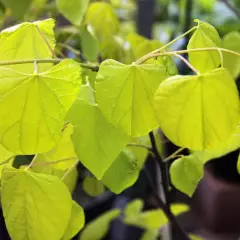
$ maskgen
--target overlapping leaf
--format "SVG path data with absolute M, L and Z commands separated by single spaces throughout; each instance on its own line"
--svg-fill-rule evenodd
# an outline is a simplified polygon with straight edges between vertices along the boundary
M 171 181 L 174 186 L 179 190 L 183 192 L 191 197 L 194 192 L 196 189 L 199 182 L 202 178 L 204 174 L 203 166 L 204 166 L 203 162 L 195 156 L 188 156 L 182 157 L 174 161 L 172 165 L 171 166 L 170 171 Z
M 59 10 L 72 24 L 79 26 L 82 22 L 83 18 L 89 4 L 90 0 L 57 0 L 56 3 Z
M 61 180 L 53 176 L 33 173 L 23 170 L 19 170 L 11 168 L 8 168 L 3 171 L 2 180 L 2 203 L 3 211 L 7 228 L 12 240 L 40 240 L 44 239 L 59 240 L 63 235 L 68 225 L 72 208 L 72 203 L 71 196 L 68 190 Z
M 83 189 L 89 196 L 94 197 L 98 196 L 104 193 L 105 192 L 105 188 L 103 184 L 100 180 L 98 180 L 94 177 L 93 177 L 88 176 L 84 178 L 82 188 L 83 186 Z
M 80 68 L 78 64 L 71 60 L 65 60 L 44 73 L 39 73 L 30 74 L 19 72 L 13 69 L 1 67 L 0 72 L 0 116 L 1 120 L 0 125 L 0 139 L 3 146 L 8 150 L 14 153 L 23 154 L 32 154 L 49 151 L 56 143 L 60 137 L 63 126 L 65 115 L 75 100 L 77 96 L 81 82 L 80 75 Z
M 126 65 L 120 63 L 113 60 L 106 60 L 101 65 L 97 76 L 97 80 L 95 85 L 96 89 L 96 99 L 103 114 L 109 121 L 129 135 L 134 136 L 140 136 L 146 134 L 158 126 L 158 124 L 153 107 L 152 98 L 159 85 L 167 76 L 166 70 L 164 66 L 158 64 Z
M 46 19 L 48 20 L 33 22 L 34 23 L 25 22 L 21 24 L 8 28 L 2 31 L 0 35 L 0 61 L 22 60 L 52 58 L 52 53 L 50 49 L 54 49 L 55 45 L 55 39 L 53 29 L 56 22 L 52 19 Z M 33 63 L 27 63 L 29 64 L 11 65 L 7 66 L 11 68 L 22 72 L 29 73 L 33 73 L 34 69 Z M 52 64 L 50 63 L 46 63 L 38 65 L 38 71 L 41 72 L 48 70 Z M 46 40 L 48 43 L 47 45 Z
M 226 141 L 235 130 L 239 120 L 240 107 L 239 106 L 239 98 L 237 88 L 235 82 L 226 69 L 220 68 L 201 75 L 193 76 L 177 76 L 169 78 L 161 84 L 155 95 L 155 107 L 161 128 L 168 138 L 177 145 L 194 150 L 201 150 L 214 147 L 222 142 Z
M 78 99 L 70 110 L 67 118 L 73 125 L 74 129 L 72 137 L 73 144 L 77 155 L 79 159 L 98 179 L 101 179 L 105 172 L 111 165 L 121 151 L 127 143 L 129 139 L 126 135 L 112 125 L 105 119 L 100 110 L 98 106 L 94 102 L 90 102 L 95 99 L 92 99 L 92 94 L 85 94 L 85 89 L 90 88 L 87 86 L 83 86 Z
M 206 22 L 201 22 L 203 21 L 196 20 L 198 23 L 198 27 L 197 29 L 192 36 L 188 44 L 187 49 L 189 50 L 197 48 L 206 48 L 221 47 L 222 43 L 220 38 L 215 28 Z M 189 54 L 189 58 L 190 62 L 195 68 L 201 72 L 207 72 L 216 68 L 220 65 L 220 55 L 218 51 L 204 51 L 200 52 L 190 52 Z

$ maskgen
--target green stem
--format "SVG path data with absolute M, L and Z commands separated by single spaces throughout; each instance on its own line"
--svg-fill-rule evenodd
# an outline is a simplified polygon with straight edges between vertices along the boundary
M 20 60 L 4 61 L 0 61 L 0 66 L 13 65 L 25 64 L 29 63 L 33 63 L 35 62 L 39 64 L 42 63 L 59 63 L 65 59 L 53 59 L 49 58 L 51 59 L 38 59 Z M 81 67 L 89 69 L 93 71 L 97 71 L 99 70 L 99 66 L 98 65 L 94 65 L 89 63 L 82 63 L 78 62 Z
M 32 167 L 35 162 L 37 158 L 38 154 L 36 154 L 29 165 L 25 168 L 25 171 L 27 171 Z
M 70 51 L 76 55 L 77 56 L 81 55 L 81 52 L 74 48 L 69 45 L 62 43 L 58 43 L 57 45 Z
M 167 52 L 163 52 L 149 55 L 144 58 L 141 62 L 141 64 L 148 60 L 152 58 L 155 58 L 161 56 L 175 56 L 177 54 L 181 54 L 193 52 L 216 51 L 226 52 L 240 57 L 240 53 L 227 49 L 214 47 L 211 47 L 207 48 L 200 48 L 184 50 L 173 51 Z
M 141 64 L 148 60 L 150 55 L 152 55 L 162 51 L 168 47 L 184 37 L 190 33 L 194 31 L 199 27 L 197 26 L 196 26 L 192 28 L 186 32 L 170 42 L 160 48 L 153 51 L 147 54 L 139 59 L 134 63 L 139 64 Z

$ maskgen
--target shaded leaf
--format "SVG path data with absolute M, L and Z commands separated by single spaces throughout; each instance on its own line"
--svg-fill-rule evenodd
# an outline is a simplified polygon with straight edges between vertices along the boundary
M 63 15 L 67 19 L 73 24 L 79 26 L 81 25 L 84 15 L 87 10 L 88 5 L 90 1 L 91 0 L 56 0 L 56 3 L 59 10 Z
M 62 239 L 63 240 L 69 240 L 73 238 L 84 226 L 85 222 L 85 218 L 84 211 L 81 206 L 74 201 L 72 201 L 72 208 L 71 215 L 67 229 Z
M 116 209 L 114 209 L 103 214 L 99 217 L 87 224 L 85 228 L 82 232 L 80 236 L 79 240 L 101 240 L 107 234 L 109 227 L 110 223 L 120 215 L 120 210 Z
M 84 178 L 83 183 L 83 189 L 89 196 L 94 197 L 98 196 L 104 193 L 105 191 L 105 190 L 104 186 L 102 182 L 93 177 L 88 176 Z
M 204 174 L 204 165 L 202 161 L 196 157 L 189 155 L 191 156 L 185 156 L 178 159 L 173 162 L 170 168 L 170 172 L 171 180 L 172 184 L 179 190 L 191 197 L 192 195 L 195 191 L 198 185 Z
M 79 97 L 70 110 L 67 119 L 73 124 L 74 130 L 72 137 L 73 144 L 78 157 L 85 167 L 86 167 L 100 180 L 104 174 L 111 165 L 116 158 L 124 147 L 128 142 L 129 138 L 119 130 L 112 125 L 106 121 L 99 108 L 96 104 L 91 102 L 90 98 L 84 99 L 87 95 L 81 96 L 82 91 L 86 88 L 90 89 L 89 86 L 83 86 Z
M 144 206 L 144 204 L 143 200 L 139 199 L 134 199 L 133 201 L 129 202 L 125 208 L 124 212 L 125 216 L 125 217 L 129 217 L 134 216 L 137 214 L 139 214 L 142 210 Z

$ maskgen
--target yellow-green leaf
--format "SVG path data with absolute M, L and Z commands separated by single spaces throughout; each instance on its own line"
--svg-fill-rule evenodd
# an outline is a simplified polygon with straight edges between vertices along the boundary
M 224 60 L 224 67 L 228 69 L 231 74 L 234 78 L 237 78 L 240 73 L 240 57 L 226 52 L 223 52 Z M 238 32 L 232 32 L 223 37 L 223 48 L 238 52 L 240 52 L 240 33 Z
M 170 172 L 171 180 L 172 184 L 179 190 L 183 192 L 191 197 L 192 195 L 195 191 L 199 182 L 202 178 L 204 174 L 204 165 L 202 161 L 195 156 L 189 155 L 191 156 L 185 156 L 175 160 L 172 164 L 170 168 Z
M 3 170 L 2 179 L 2 187 L 1 191 L 2 195 L 2 207 L 6 225 L 9 233 L 12 240 L 41 240 L 45 239 L 58 240 L 62 237 L 68 225 L 71 213 L 72 205 L 71 195 L 66 187 L 61 180 L 53 176 L 33 173 L 23 170 L 19 170 L 12 168 L 7 168 Z
M 105 173 L 102 179 L 103 183 L 107 187 L 113 192 L 117 194 L 121 193 L 123 191 L 134 184 L 138 178 L 145 161 L 145 159 L 144 158 L 142 162 L 138 161 L 134 155 L 130 150 L 125 150 L 120 153 L 120 154 L 108 169 Z
M 144 135 L 158 127 L 158 124 L 153 107 L 153 103 L 152 98 L 159 85 L 167 76 L 166 70 L 164 66 L 157 64 L 129 65 L 125 65 L 113 60 L 106 60 L 101 64 L 95 85 L 96 89 L 96 99 L 103 114 L 110 122 L 130 136 L 139 136 Z
M 56 0 L 56 3 L 59 10 L 63 15 L 67 19 L 73 24 L 79 26 L 82 22 L 83 18 L 89 4 L 90 0 Z
M 84 178 L 83 183 L 83 189 L 89 196 L 94 197 L 98 196 L 104 193 L 105 191 L 105 190 L 104 186 L 102 182 L 93 177 L 88 176 Z
M 239 120 L 239 115 L 240 111 L 238 91 L 235 82 L 226 69 L 220 68 L 201 75 L 193 76 L 178 76 L 172 77 L 161 83 L 155 95 L 155 107 L 160 125 L 161 129 L 172 142 L 179 146 L 186 147 L 193 150 L 201 150 L 214 147 L 229 138 L 236 128 Z
M 42 153 L 37 155 L 34 162 L 36 163 L 36 167 L 33 168 L 35 169 L 39 169 L 44 168 L 44 163 L 47 163 L 46 164 L 55 162 L 54 164 L 54 168 L 64 170 L 69 169 L 76 161 L 77 157 L 75 152 L 73 146 L 71 139 L 71 135 L 73 131 L 73 127 L 71 124 L 67 124 L 64 128 L 62 132 L 61 137 L 57 142 L 56 146 L 53 149 L 46 153 Z
M 103 214 L 88 224 L 87 224 L 85 228 L 80 236 L 79 240 L 102 240 L 107 233 L 109 228 L 110 223 L 120 215 L 120 210 L 116 209 L 114 209 L 112 210 L 107 212 Z
M 159 235 L 159 230 L 157 229 L 149 229 L 151 230 L 146 230 L 141 237 L 141 239 L 139 240 L 157 240 Z
M 128 203 L 124 210 L 124 213 L 125 217 L 130 217 L 140 213 L 142 210 L 144 206 L 144 204 L 143 200 L 139 199 L 134 199 L 134 200 Z
M 94 99 L 89 99 L 88 95 L 81 96 L 81 92 L 86 88 L 90 89 L 89 86 L 84 86 L 81 90 L 79 97 L 70 110 L 67 119 L 72 123 L 74 128 L 72 136 L 72 139 L 74 147 L 79 159 L 83 164 L 86 167 L 100 180 L 104 174 L 128 142 L 129 138 L 123 133 L 112 125 L 105 119 L 100 110 L 98 106 L 94 103 Z
M 72 60 L 65 60 L 53 67 L 49 70 L 43 73 L 37 73 L 29 74 L 19 72 L 13 69 L 4 68 L 0 68 L 0 116 L 1 120 L 0 125 L 0 140 L 3 146 L 8 150 L 14 153 L 23 154 L 34 154 L 48 151 L 56 144 L 60 137 L 64 122 L 65 117 L 68 110 L 76 99 L 81 84 L 80 71 L 81 70 L 78 64 Z
M 85 21 L 92 26 L 98 37 L 103 38 L 105 38 L 117 33 L 119 29 L 119 22 L 117 16 L 113 7 L 110 3 L 104 2 L 94 2 L 89 5 L 86 15 L 86 17 Z
M 218 33 L 214 27 L 206 22 L 204 22 L 197 20 L 198 24 L 197 28 L 191 38 L 188 44 L 187 49 L 189 50 L 197 48 L 204 48 L 221 47 L 222 45 L 221 40 L 218 34 Z M 201 72 L 207 72 L 216 68 L 220 65 L 220 55 L 218 51 L 204 51 L 200 52 L 190 52 L 189 54 L 189 58 L 190 62 L 195 68 Z
M 54 49 L 55 45 L 55 39 L 53 29 L 55 25 L 55 21 L 52 19 L 47 19 L 43 21 L 39 21 L 31 23 L 27 22 L 8 28 L 4 30 L 0 33 L 0 61 L 23 60 L 36 59 L 51 58 L 53 54 L 49 48 Z M 29 64 L 12 65 L 8 65 L 8 67 L 19 71 L 29 73 L 33 73 L 34 69 L 34 63 L 27 63 Z M 51 63 L 38 64 L 38 71 L 41 72 L 48 70 L 52 65 Z M 49 46 L 46 44 L 45 39 L 49 44 Z
M 62 239 L 63 240 L 69 240 L 73 238 L 84 226 L 85 222 L 85 218 L 84 211 L 81 206 L 74 201 L 72 201 L 72 208 L 71 215 L 67 229 Z

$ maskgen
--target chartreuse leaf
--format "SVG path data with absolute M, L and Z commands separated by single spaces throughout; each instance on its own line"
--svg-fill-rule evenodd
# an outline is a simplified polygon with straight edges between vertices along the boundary
M 71 195 L 66 187 L 61 180 L 53 176 L 33 173 L 23 170 L 19 170 L 12 168 L 7 168 L 3 170 L 1 186 L 2 185 L 1 194 L 2 192 L 2 207 L 6 225 L 9 233 L 12 240 L 40 240 L 44 239 L 59 240 L 63 235 L 68 225 L 71 213 L 72 205 Z
M 95 85 L 96 91 L 96 99 L 103 114 L 109 121 L 129 135 L 134 136 L 140 136 L 145 134 L 158 127 L 158 124 L 153 107 L 153 103 L 152 98 L 159 85 L 167 76 L 166 70 L 164 66 L 158 64 L 126 65 L 113 60 L 106 60 L 101 64 Z
M 195 156 L 189 155 L 191 156 L 185 156 L 178 159 L 173 162 L 170 168 L 170 172 L 171 180 L 172 184 L 179 190 L 191 197 L 192 195 L 195 191 L 199 182 L 202 178 L 204 174 L 204 164 L 200 159 Z
M 204 240 L 204 239 L 198 236 L 191 234 L 189 234 L 190 239 L 193 240 Z
M 86 23 L 90 24 L 93 28 L 97 35 L 101 39 L 106 38 L 117 33 L 119 30 L 119 23 L 118 18 L 113 7 L 110 3 L 104 2 L 94 2 L 89 5 L 86 15 Z
M 206 22 L 201 22 L 203 21 L 196 20 L 198 24 L 198 26 L 196 30 L 192 36 L 188 44 L 187 49 L 189 50 L 197 48 L 201 48 L 220 47 L 222 46 L 221 40 L 215 28 L 211 25 Z M 220 55 L 218 51 L 204 51 L 200 52 L 190 52 L 189 55 L 189 60 L 190 62 L 195 68 L 201 72 L 207 72 L 216 68 L 220 65 Z
M 82 87 L 79 97 L 70 110 L 67 119 L 73 124 L 74 130 L 72 135 L 72 139 L 76 154 L 85 167 L 87 167 L 98 179 L 102 178 L 104 174 L 111 165 L 118 155 L 128 142 L 129 138 L 123 133 L 112 125 L 105 119 L 100 110 L 98 106 L 92 101 L 94 100 L 88 97 L 92 94 L 87 95 L 84 93 L 82 97 L 81 93 L 87 88 L 91 91 L 91 87 L 87 86 Z
M 133 153 L 129 150 L 125 149 L 126 150 L 122 151 L 115 161 L 113 163 L 108 169 L 103 176 L 102 180 L 105 186 L 107 187 L 113 192 L 117 194 L 121 193 L 122 191 L 131 186 L 135 183 L 139 176 L 139 174 L 144 164 L 145 160 L 144 158 L 142 162 L 141 162 L 137 160 Z
M 127 204 L 126 208 L 124 210 L 125 217 L 129 217 L 134 216 L 137 214 L 139 214 L 142 210 L 144 206 L 144 204 L 143 200 L 139 199 L 136 199 Z
M 126 224 L 135 226 L 140 227 L 144 229 L 150 230 L 153 229 L 158 229 L 167 224 L 168 220 L 164 213 L 161 209 L 158 209 L 154 210 L 150 210 L 142 212 L 136 211 L 136 214 L 125 215 L 124 222 Z M 179 204 L 172 204 L 171 207 L 171 211 L 172 211 L 174 215 L 178 215 L 189 210 L 189 208 L 187 205 Z
M 81 27 L 80 31 L 80 35 L 81 49 L 84 56 L 90 61 L 96 61 L 98 57 L 99 53 L 99 45 L 98 40 L 90 25 L 85 25 Z
M 240 146 L 240 128 L 238 125 L 237 127 L 233 133 L 226 141 L 222 142 L 215 147 L 213 148 L 202 151 L 195 151 L 191 154 L 193 155 L 200 159 L 201 159 L 202 162 L 205 163 L 210 160 L 216 158 L 218 158 L 227 154 L 238 149 Z
M 49 151 L 57 142 L 61 135 L 65 116 L 68 110 L 76 98 L 81 84 L 80 71 L 80 66 L 72 60 L 65 60 L 53 67 L 49 70 L 40 74 L 37 73 L 29 74 L 19 72 L 13 69 L 4 68 L 0 68 L 0 116 L 1 120 L 0 125 L 0 139 L 3 146 L 8 150 L 14 153 L 23 154 L 32 154 Z
M 81 25 L 84 15 L 87 10 L 88 5 L 90 1 L 91 0 L 56 0 L 56 2 L 58 9 L 63 15 L 67 19 L 73 24 L 79 26 Z
M 46 165 L 40 163 L 50 163 L 55 162 L 54 164 L 54 168 L 58 169 L 63 170 L 69 169 L 75 163 L 77 158 L 71 139 L 71 135 L 73 131 L 73 127 L 71 124 L 67 124 L 64 128 L 62 132 L 61 137 L 57 142 L 56 146 L 53 149 L 46 153 L 42 153 L 37 155 L 34 162 L 36 163 L 36 167 L 33 168 L 36 169 L 40 169 L 45 167 Z
M 237 78 L 240 73 L 240 57 L 226 52 L 223 52 L 224 60 L 224 67 L 228 69 L 231 74 L 234 78 Z M 229 49 L 233 51 L 240 52 L 240 33 L 238 32 L 232 32 L 223 37 L 223 48 Z
M 22 1 L 14 0 L 3 0 L 3 2 L 6 7 L 11 9 L 12 15 L 18 19 L 22 19 L 27 11 L 28 11 L 30 7 L 33 0 L 20 0 Z
M 5 149 L 0 143 L 0 180 L 2 175 L 2 171 L 4 167 L 4 166 L 9 164 L 9 162 L 4 163 L 6 162 L 4 161 L 10 160 L 11 157 L 14 158 L 14 154 Z
M 63 177 L 68 169 L 62 170 L 64 169 L 55 168 L 55 164 L 49 164 L 45 162 L 39 162 L 32 166 L 32 170 L 36 173 L 40 173 L 44 174 L 51 175 L 58 177 L 60 180 Z M 65 177 L 63 181 L 68 188 L 71 193 L 73 192 L 76 186 L 77 181 L 78 177 L 78 172 L 76 168 L 73 168 L 69 174 Z
M 128 39 L 129 42 L 131 47 L 132 52 L 134 57 L 133 58 L 134 61 L 151 52 L 162 47 L 164 45 L 158 40 L 150 40 L 139 35 L 135 33 L 131 33 L 133 34 L 129 34 Z M 164 65 L 169 75 L 174 75 L 178 74 L 178 71 L 176 65 L 173 60 L 172 57 L 168 56 L 164 56 L 162 57 L 158 57 L 157 62 L 155 59 L 151 59 L 146 62 L 149 63 L 156 63 Z
M 141 239 L 139 240 L 157 240 L 159 235 L 159 230 L 157 229 L 149 229 L 151 230 L 146 230 L 141 237 Z
M 80 205 L 74 201 L 72 201 L 72 208 L 71 215 L 67 229 L 62 239 L 63 240 L 69 240 L 73 238 L 84 226 L 85 222 L 85 218 L 84 211 Z
M 107 234 L 109 227 L 110 223 L 120 215 L 120 210 L 116 209 L 114 209 L 103 214 L 99 217 L 94 220 L 88 224 L 87 224 L 85 228 L 80 236 L 79 240 L 101 240 Z
M 168 138 L 177 145 L 194 150 L 201 150 L 214 147 L 228 139 L 234 131 L 238 123 L 239 117 L 239 98 L 237 88 L 233 79 L 225 68 L 220 68 L 207 73 L 194 76 L 177 76 L 169 78 L 161 84 L 155 95 L 155 107 L 161 128 Z
M 84 178 L 83 183 L 83 189 L 89 196 L 94 197 L 98 196 L 104 193 L 105 191 L 105 190 L 104 186 L 102 182 L 98 180 L 94 177 L 92 177 L 88 176 Z
M 33 22 L 34 23 L 25 22 L 21 24 L 8 28 L 2 31 L 0 35 L 0 61 L 22 60 L 52 58 L 52 53 L 45 41 L 45 39 L 53 50 L 55 46 L 55 39 L 53 29 L 55 25 L 55 21 L 52 19 L 46 19 L 48 20 Z M 8 65 L 9 68 L 15 69 L 21 71 L 19 72 L 33 73 L 34 69 L 34 63 L 27 63 L 29 64 L 12 65 Z M 48 70 L 52 65 L 51 63 L 38 64 L 38 71 L 41 72 Z

